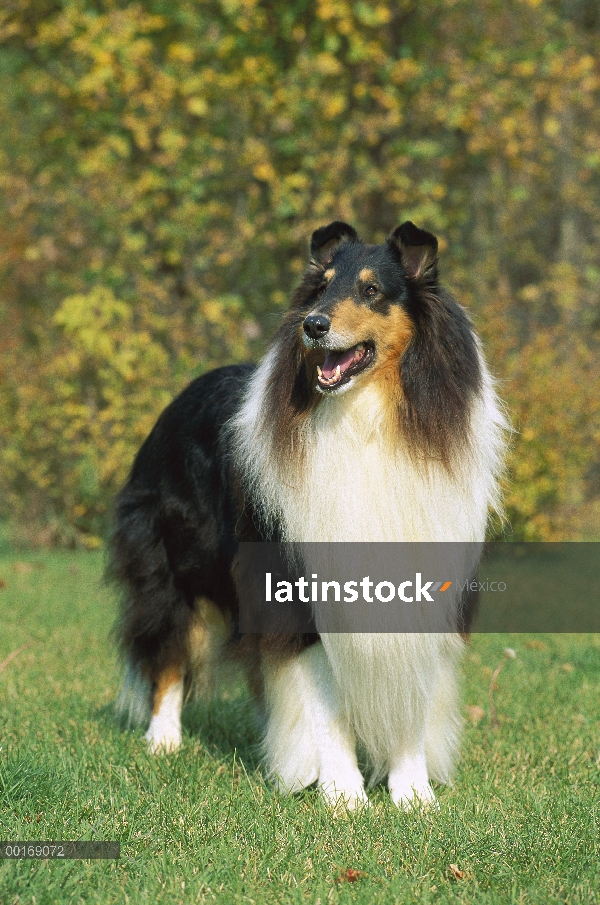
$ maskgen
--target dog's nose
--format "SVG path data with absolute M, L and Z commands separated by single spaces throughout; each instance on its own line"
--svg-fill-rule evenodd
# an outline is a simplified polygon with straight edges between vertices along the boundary
M 312 339 L 317 339 L 319 338 L 328 332 L 331 326 L 331 321 L 324 315 L 319 314 L 315 315 L 310 315 L 305 318 L 303 326 L 304 332 Z

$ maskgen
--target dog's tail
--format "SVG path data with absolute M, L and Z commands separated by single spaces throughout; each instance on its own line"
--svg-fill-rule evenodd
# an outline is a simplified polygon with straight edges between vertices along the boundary
M 151 685 L 147 678 L 143 675 L 139 665 L 130 662 L 126 665 L 122 685 L 115 706 L 116 715 L 120 722 L 128 728 L 147 725 L 150 719 L 151 707 Z
M 120 590 L 120 611 L 113 633 L 119 647 L 124 665 L 124 679 L 116 705 L 117 716 L 128 726 L 140 725 L 149 720 L 152 704 L 152 686 L 164 669 L 173 664 L 182 664 L 186 661 L 189 637 L 194 612 L 193 599 L 178 583 L 171 567 L 163 536 L 169 532 L 161 525 L 164 514 L 158 494 L 139 491 L 127 484 L 117 499 L 114 520 L 114 529 L 110 544 L 107 576 Z

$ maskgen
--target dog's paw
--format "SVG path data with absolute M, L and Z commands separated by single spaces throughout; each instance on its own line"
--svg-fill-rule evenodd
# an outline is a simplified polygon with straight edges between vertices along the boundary
M 150 753 L 155 754 L 165 754 L 174 752 L 180 747 L 182 739 L 181 734 L 181 730 L 177 727 L 156 727 L 152 728 L 152 723 L 145 736 Z
M 438 809 L 439 805 L 429 782 L 408 785 L 408 782 L 390 785 L 390 792 L 392 800 L 396 806 L 405 811 L 433 809 Z
M 362 777 L 360 777 L 360 782 L 347 783 L 333 780 L 324 780 L 319 783 L 320 792 L 325 802 L 332 810 L 335 816 L 342 816 L 347 813 L 361 808 L 370 806 L 369 800 L 362 783 Z

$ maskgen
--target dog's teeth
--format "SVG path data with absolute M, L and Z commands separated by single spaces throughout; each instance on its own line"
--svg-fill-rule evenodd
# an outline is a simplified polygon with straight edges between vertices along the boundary
M 357 344 L 356 349 L 359 352 L 364 350 L 364 343 L 360 342 L 362 343 Z
M 320 367 L 318 365 L 317 367 L 317 374 L 319 379 L 321 379 L 322 375 L 322 371 Z
M 334 376 L 336 380 L 339 380 L 341 376 L 341 367 L 339 364 L 336 368 L 336 370 Z

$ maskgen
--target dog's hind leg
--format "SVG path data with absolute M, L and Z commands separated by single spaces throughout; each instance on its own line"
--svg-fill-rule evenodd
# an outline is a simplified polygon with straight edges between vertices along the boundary
M 146 738 L 152 753 L 169 752 L 177 749 L 181 743 L 181 713 L 184 702 L 189 696 L 210 698 L 215 689 L 223 648 L 230 634 L 229 621 L 212 602 L 204 597 L 195 602 L 195 610 L 189 626 L 184 658 L 163 668 L 155 678 L 153 685 L 152 714 Z
M 152 753 L 163 752 L 167 753 L 175 750 L 181 745 L 181 713 L 183 704 L 184 688 L 184 672 L 181 665 L 171 665 L 163 670 L 156 678 L 153 689 L 152 714 L 149 727 L 145 737 Z
M 210 599 L 202 597 L 196 600 L 194 614 L 188 634 L 188 669 L 186 685 L 186 698 L 201 698 L 208 701 L 215 692 L 224 667 L 224 648 L 231 634 L 231 623 L 229 615 L 222 612 Z
M 270 654 L 263 655 L 263 669 L 267 715 L 267 726 L 264 744 L 268 771 L 280 789 L 291 794 L 316 782 L 327 803 L 332 806 L 341 805 L 350 809 L 367 802 L 363 781 L 357 762 L 354 733 L 345 715 L 335 688 L 335 681 L 322 644 L 318 642 L 295 655 Z

